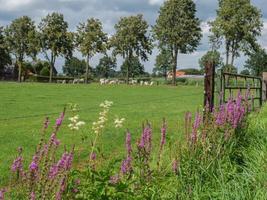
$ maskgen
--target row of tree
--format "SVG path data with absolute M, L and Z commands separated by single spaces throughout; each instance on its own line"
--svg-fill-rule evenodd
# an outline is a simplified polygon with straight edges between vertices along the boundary
M 123 69 L 127 82 L 129 81 L 129 77 L 135 69 L 137 63 L 141 61 L 147 61 L 155 45 L 159 50 L 159 54 L 156 60 L 156 71 L 162 71 L 164 75 L 171 69 L 173 73 L 173 85 L 176 81 L 177 58 L 179 54 L 185 54 L 194 52 L 198 46 L 202 37 L 200 25 L 200 21 L 196 16 L 196 7 L 193 0 L 166 0 L 161 7 L 157 20 L 151 31 L 149 26 L 141 14 L 127 17 L 122 17 L 115 26 L 115 34 L 110 37 L 103 30 L 102 24 L 100 20 L 93 18 L 88 19 L 85 23 L 80 23 L 77 27 L 76 33 L 68 31 L 68 23 L 64 20 L 64 16 L 59 13 L 52 13 L 43 18 L 37 27 L 29 16 L 24 16 L 14 20 L 11 24 L 4 29 L 0 27 L 0 40 L 1 66 L 11 63 L 10 54 L 14 57 L 18 66 L 18 81 L 21 81 L 21 76 L 22 66 L 26 58 L 31 58 L 33 62 L 37 62 L 37 57 L 41 52 L 49 64 L 49 71 L 50 83 L 55 69 L 55 65 L 56 59 L 60 56 L 64 56 L 68 62 L 73 62 L 72 53 L 77 49 L 85 59 L 85 79 L 88 83 L 90 68 L 90 61 L 95 54 L 100 53 L 105 55 L 101 61 L 99 69 L 107 66 L 112 68 L 115 58 L 120 55 L 124 60 Z M 242 52 L 248 55 L 259 51 L 260 47 L 257 43 L 257 37 L 260 35 L 262 27 L 261 14 L 259 10 L 250 3 L 250 0 L 219 0 L 219 6 L 216 19 L 210 23 L 212 35 L 210 38 L 211 46 L 211 51 L 200 61 L 201 67 L 207 62 L 213 61 L 217 66 L 221 65 L 222 61 L 218 52 L 221 47 L 225 48 L 226 59 L 223 65 L 227 68 L 234 65 L 234 61 Z M 112 52 L 112 56 L 108 57 L 108 52 Z

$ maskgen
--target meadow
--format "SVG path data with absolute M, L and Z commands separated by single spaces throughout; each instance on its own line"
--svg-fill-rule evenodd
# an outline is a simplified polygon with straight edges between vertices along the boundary
M 90 143 L 82 141 L 92 136 L 92 122 L 96 120 L 100 111 L 99 104 L 105 100 L 113 101 L 114 103 L 111 108 L 109 120 L 104 132 L 99 142 L 103 152 L 108 155 L 120 155 L 124 153 L 124 144 L 126 127 L 130 130 L 134 139 L 139 136 L 141 132 L 142 122 L 149 120 L 154 130 L 159 130 L 155 134 L 155 141 L 160 141 L 160 125 L 164 116 L 167 120 L 168 132 L 168 140 L 174 137 L 182 140 L 184 132 L 184 114 L 188 111 L 195 112 L 202 107 L 203 89 L 201 86 L 180 86 L 176 87 L 168 86 L 134 86 L 120 85 L 112 86 L 108 85 L 102 86 L 95 84 L 86 85 L 27 83 L 20 84 L 14 83 L 0 83 L 0 147 L 1 151 L 0 156 L 0 186 L 7 182 L 11 164 L 17 154 L 17 148 L 21 146 L 24 150 L 25 159 L 29 162 L 30 158 L 34 153 L 36 145 L 40 138 L 40 134 L 46 115 L 50 120 L 50 127 L 48 130 L 48 138 L 56 119 L 65 106 L 67 109 L 66 116 L 61 129 L 58 135 L 59 140 L 68 147 L 75 144 L 80 153 L 75 158 L 75 165 L 79 166 L 80 161 L 88 157 Z M 80 119 L 87 123 L 78 132 L 72 131 L 67 127 L 70 115 L 68 108 L 68 103 L 77 103 L 80 109 L 79 113 Z M 115 129 L 113 122 L 116 116 L 126 119 L 121 129 Z

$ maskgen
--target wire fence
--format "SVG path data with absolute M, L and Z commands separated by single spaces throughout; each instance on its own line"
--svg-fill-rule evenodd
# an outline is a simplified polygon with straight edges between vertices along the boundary
M 171 96 L 158 98 L 154 98 L 150 101 L 144 100 L 146 101 L 140 101 L 125 103 L 117 103 L 112 107 L 120 107 L 131 106 L 135 105 L 148 104 L 152 101 L 154 102 L 158 102 L 168 100 L 175 98 L 178 101 L 188 97 L 193 97 L 201 95 L 203 95 L 203 93 L 197 92 L 199 93 L 195 93 L 186 95 L 178 95 L 180 96 L 175 95 Z M 38 114 L 26 115 L 19 116 L 6 118 L 0 118 L 0 122 L 7 121 L 23 119 L 28 119 L 40 117 L 45 117 L 50 116 L 57 115 L 61 112 L 60 111 L 58 112 L 39 113 Z M 79 112 L 91 111 L 95 111 L 99 110 L 99 107 L 97 106 L 94 106 L 86 108 L 83 109 L 79 109 Z

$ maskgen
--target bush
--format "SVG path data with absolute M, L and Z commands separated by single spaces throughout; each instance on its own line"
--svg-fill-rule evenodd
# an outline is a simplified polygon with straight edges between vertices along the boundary
M 50 71 L 49 68 L 45 67 L 41 69 L 43 70 L 40 71 L 40 75 L 43 76 L 49 76 L 50 75 Z

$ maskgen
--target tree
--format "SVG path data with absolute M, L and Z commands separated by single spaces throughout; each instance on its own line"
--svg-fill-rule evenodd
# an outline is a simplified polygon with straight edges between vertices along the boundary
M 250 71 L 247 69 L 245 69 L 241 71 L 240 74 L 245 75 L 250 75 Z
M 63 67 L 63 72 L 68 76 L 76 77 L 80 77 L 81 75 L 85 74 L 86 67 L 87 65 L 85 60 L 79 60 L 78 58 L 74 57 L 73 57 L 69 59 L 66 59 L 65 64 Z
M 121 67 L 121 71 L 124 76 L 128 75 L 129 77 L 133 78 L 137 76 L 140 76 L 145 74 L 144 67 L 145 66 L 141 64 L 138 57 L 136 56 L 131 58 L 131 61 L 129 61 L 129 58 L 126 58 Z
M 73 48 L 73 34 L 69 32 L 68 31 L 68 24 L 64 19 L 63 15 L 58 13 L 51 13 L 53 14 L 49 14 L 44 18 L 42 19 L 40 25 L 39 23 L 40 34 L 40 38 L 42 51 L 45 57 L 50 64 L 49 82 L 52 82 L 53 71 L 54 73 L 56 72 L 55 68 L 55 64 L 56 58 L 60 56 L 64 56 L 67 58 L 71 57 Z
M 236 1 L 228 0 L 219 0 L 219 8 L 217 11 L 217 16 L 215 20 L 211 24 L 211 30 L 215 37 L 219 38 L 219 40 L 224 40 L 225 44 L 226 58 L 225 65 L 234 65 L 234 59 L 240 55 L 240 51 L 247 53 L 252 50 L 258 48 L 257 39 L 261 32 L 262 24 L 260 11 L 256 7 L 251 4 L 250 0 L 234 0 Z M 231 63 L 229 61 L 231 55 Z
M 0 27 L 0 78 L 3 75 L 5 67 L 7 66 L 5 65 L 11 64 L 11 59 L 10 55 L 8 51 L 8 49 L 5 43 L 5 38 L 3 32 L 3 27 Z
M 252 74 L 256 76 L 261 76 L 262 72 L 266 72 L 267 70 L 267 54 L 265 50 L 261 48 L 256 51 L 250 54 L 248 59 L 245 64 L 245 68 L 251 71 Z
M 15 56 L 17 65 L 18 65 L 19 70 L 18 71 L 18 79 L 19 83 L 21 81 L 22 67 L 23 62 L 26 56 L 28 56 L 32 53 L 31 50 L 31 43 L 33 35 L 34 32 L 36 31 L 34 23 L 28 16 L 24 16 L 14 20 L 5 30 L 6 34 L 6 38 L 7 46 L 8 47 L 10 52 Z
M 93 18 L 89 18 L 86 23 L 82 23 L 78 26 L 78 30 L 76 35 L 76 39 L 77 45 L 79 50 L 86 59 L 87 65 L 86 70 L 85 83 L 88 83 L 88 77 L 90 64 L 89 63 L 90 59 L 97 53 L 105 53 L 106 51 L 108 37 L 107 39 L 107 34 L 103 32 L 103 29 L 102 24 L 100 20 Z
M 204 55 L 202 57 L 199 61 L 199 65 L 201 69 L 202 73 L 203 71 L 204 73 L 205 67 L 209 61 L 210 62 L 213 63 L 213 64 L 216 70 L 217 67 L 217 69 L 222 67 L 223 65 L 223 61 L 221 57 L 219 52 L 216 50 L 213 51 L 209 51 Z
M 140 58 L 143 62 L 148 60 L 148 55 L 152 53 L 152 48 L 153 48 L 151 39 L 148 33 L 148 23 L 143 19 L 143 15 L 139 14 L 140 15 L 125 17 L 121 18 L 115 26 L 116 33 L 111 39 L 111 45 L 113 48 L 113 54 L 122 56 L 124 60 L 125 73 L 127 85 L 129 83 L 129 79 L 130 71 L 129 67 L 135 65 L 136 58 Z
M 200 20 L 195 16 L 196 12 L 195 3 L 191 0 L 169 0 L 164 2 L 163 6 L 161 6 L 156 24 L 153 28 L 155 38 L 159 41 L 159 47 L 166 46 L 171 50 L 172 61 L 173 81 L 173 85 L 176 85 L 176 75 L 177 61 L 178 53 L 189 53 L 194 52 L 199 44 L 201 37 L 202 37 L 200 25 Z
M 100 77 L 104 77 L 106 78 L 110 77 L 111 73 L 113 73 L 115 68 L 117 67 L 116 63 L 116 59 L 108 56 L 106 54 L 104 57 L 100 59 L 99 63 L 96 68 L 96 72 Z
M 222 71 L 230 73 L 237 73 L 238 71 L 236 67 L 230 64 L 226 65 L 223 65 L 221 69 L 222 69 Z M 229 76 L 227 81 L 229 82 Z
M 165 48 L 161 48 L 160 52 L 157 56 L 156 58 L 156 62 L 155 66 L 154 71 L 157 72 L 161 73 L 165 78 L 166 81 L 167 79 L 167 73 L 172 67 L 172 58 L 171 51 Z

